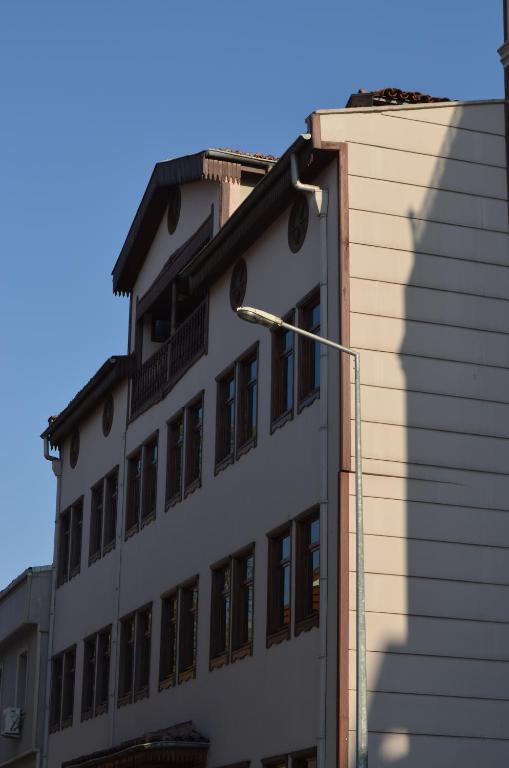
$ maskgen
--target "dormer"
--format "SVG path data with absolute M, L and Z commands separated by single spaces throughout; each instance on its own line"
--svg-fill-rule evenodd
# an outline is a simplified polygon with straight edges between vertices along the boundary
M 277 158 L 231 150 L 208 149 L 197 154 L 162 162 L 156 165 L 113 271 L 113 289 L 115 293 L 131 295 L 129 351 L 136 358 L 131 390 L 131 417 L 162 397 L 205 350 L 207 315 L 206 296 L 204 292 L 191 293 L 178 275 L 214 237 L 231 215 L 246 198 L 257 183 L 274 165 Z

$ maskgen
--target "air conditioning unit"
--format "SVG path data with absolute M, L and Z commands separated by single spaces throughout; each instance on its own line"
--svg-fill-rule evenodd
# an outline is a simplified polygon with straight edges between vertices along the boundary
M 21 708 L 13 707 L 6 707 L 2 713 L 2 720 L 1 735 L 10 738 L 19 738 L 21 734 L 22 720 L 22 712 Z

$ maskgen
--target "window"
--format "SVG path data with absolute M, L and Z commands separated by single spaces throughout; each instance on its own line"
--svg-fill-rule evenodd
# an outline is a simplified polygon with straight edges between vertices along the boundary
M 257 418 L 257 387 L 258 365 L 258 353 L 257 350 L 239 362 L 239 391 L 237 445 L 239 451 L 256 442 Z
M 318 625 L 320 601 L 320 529 L 319 510 L 315 510 L 313 514 L 305 519 L 296 521 L 296 583 L 295 628 L 296 634 L 305 629 Z
M 286 768 L 290 763 L 293 768 L 316 768 L 316 757 L 317 753 L 316 748 L 315 748 L 293 753 L 289 755 L 280 755 L 276 757 L 266 758 L 261 761 L 264 768 Z
M 108 711 L 109 678 L 110 662 L 111 626 L 87 638 L 84 642 L 83 676 L 82 693 L 82 706 L 81 719 L 85 720 Z
M 303 337 L 299 337 L 299 406 L 305 405 L 312 401 L 319 393 L 320 381 L 320 359 L 319 344 Z M 299 325 L 304 329 L 316 334 L 320 334 L 320 300 L 318 291 L 314 291 L 312 295 L 299 306 Z
M 179 657 L 178 661 L 179 677 L 179 683 L 184 682 L 194 677 L 196 672 L 197 636 L 198 587 L 198 580 L 194 581 L 180 588 L 179 648 Z
M 80 569 L 81 559 L 82 523 L 83 503 L 83 499 L 81 498 L 59 515 L 59 527 L 58 562 L 57 571 L 57 585 L 59 586 L 79 573 Z
M 166 489 L 166 509 L 182 499 L 182 492 L 184 487 L 184 495 L 188 495 L 201 485 L 201 476 L 203 433 L 203 391 L 168 422 L 167 445 Z
M 76 658 L 76 647 L 74 646 L 53 657 L 52 662 L 52 671 L 50 705 L 50 731 L 52 732 L 72 725 L 73 715 L 75 666 Z
M 23 710 L 25 710 L 27 681 L 28 665 L 28 653 L 25 649 L 18 657 L 16 691 L 16 705 Z
M 272 427 L 280 425 L 293 415 L 294 366 L 294 333 L 286 328 L 272 331 L 272 386 L 271 419 Z M 293 324 L 293 312 L 285 318 L 286 322 Z
M 183 457 L 184 435 L 184 420 L 183 413 L 180 413 L 168 423 L 167 458 L 166 497 L 166 506 L 168 507 L 182 498 L 182 477 Z
M 146 697 L 149 693 L 152 611 L 150 605 L 125 618 L 120 621 L 120 657 L 119 680 L 119 691 L 118 706 Z
M 211 628 L 210 667 L 214 668 L 248 655 L 252 653 L 253 614 L 254 604 L 254 553 L 251 549 L 246 552 L 232 557 L 212 569 Z
M 126 515 L 125 537 L 127 538 L 146 524 L 154 519 L 156 514 L 158 441 L 157 436 L 152 438 L 139 448 L 128 458 L 127 467 L 127 483 L 128 491 Z
M 200 482 L 201 474 L 202 448 L 203 408 L 203 395 L 196 401 L 186 408 L 187 419 L 186 450 L 186 492 Z
M 159 689 L 167 688 L 175 684 L 175 675 L 177 664 L 177 645 L 178 591 L 162 599 L 161 630 L 160 659 L 159 678 Z
M 216 440 L 216 467 L 233 461 L 235 445 L 235 368 L 231 367 L 227 372 L 217 379 L 217 417 Z
M 89 547 L 89 565 L 114 548 L 115 544 L 116 529 L 118 484 L 118 467 L 92 488 L 91 497 L 90 534 Z
M 291 529 L 287 528 L 282 532 L 269 536 L 268 604 L 267 637 L 267 645 L 288 638 L 290 634 L 291 607 L 290 602 L 291 578 Z

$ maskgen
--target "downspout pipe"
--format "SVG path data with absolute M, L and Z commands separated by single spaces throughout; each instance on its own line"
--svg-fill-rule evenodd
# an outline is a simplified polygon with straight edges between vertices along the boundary
M 327 648 L 328 614 L 328 462 L 328 349 L 325 345 L 320 345 L 320 527 L 320 555 L 321 559 L 320 578 L 319 666 L 320 670 L 317 751 L 317 768 L 325 768 L 327 747 L 326 740 L 327 730 L 326 726 L 327 716 Z M 292 153 L 290 157 L 291 177 L 293 188 L 307 195 L 314 213 L 319 217 L 320 225 L 320 298 L 321 314 L 320 319 L 321 333 L 326 337 L 328 333 L 328 268 L 327 233 L 328 191 L 318 186 L 302 183 L 299 178 L 297 154 Z

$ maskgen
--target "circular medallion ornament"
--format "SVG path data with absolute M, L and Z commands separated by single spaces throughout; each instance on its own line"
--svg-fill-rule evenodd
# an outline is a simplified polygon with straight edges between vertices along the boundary
M 103 409 L 102 424 L 103 433 L 105 437 L 109 435 L 112 426 L 114 413 L 114 403 L 112 394 L 110 393 L 107 397 L 104 403 Z
M 79 452 L 80 444 L 80 437 L 79 432 L 76 428 L 71 437 L 70 448 L 70 464 L 71 468 L 75 467 L 78 461 Z
M 297 253 L 303 245 L 307 232 L 309 217 L 309 209 L 306 195 L 299 194 L 292 206 L 289 217 L 288 226 L 288 241 L 290 249 L 293 253 Z
M 167 223 L 169 233 L 173 234 L 177 227 L 179 221 L 181 209 L 181 191 L 179 186 L 175 186 L 170 189 L 168 200 Z
M 230 302 L 232 310 L 236 311 L 237 308 L 243 304 L 247 285 L 247 269 L 245 261 L 243 259 L 239 259 L 234 266 L 231 278 L 230 289 Z

